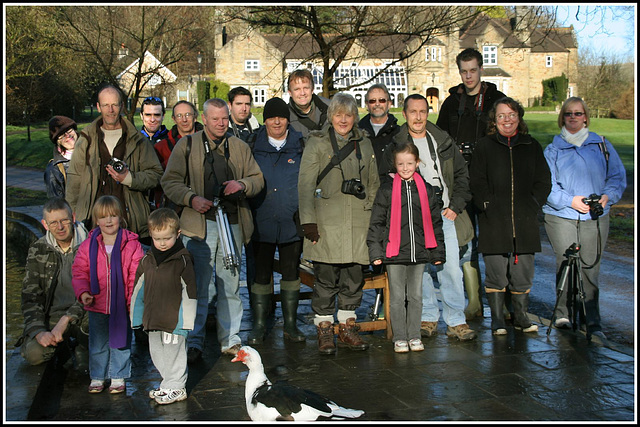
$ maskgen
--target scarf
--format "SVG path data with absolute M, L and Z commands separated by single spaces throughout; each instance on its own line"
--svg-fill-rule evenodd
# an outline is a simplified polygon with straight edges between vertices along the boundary
M 184 246 L 180 238 L 178 238 L 173 246 L 166 251 L 162 251 L 158 249 L 153 245 L 151 246 L 151 250 L 154 258 L 158 266 L 167 259 L 179 251 L 184 248 Z
M 401 236 L 401 192 L 402 178 L 396 173 L 393 180 L 389 240 L 386 250 L 386 257 L 389 258 L 399 255 L 399 251 Z M 434 233 L 425 182 L 419 174 L 414 174 L 414 179 L 418 191 L 421 207 L 424 234 L 425 238 L 425 248 L 435 248 L 437 244 Z
M 581 146 L 587 138 L 589 134 L 589 131 L 587 127 L 585 127 L 579 131 L 573 134 L 567 131 L 565 126 L 563 126 L 561 132 L 561 137 L 567 142 L 577 147 L 581 147 Z
M 123 230 L 119 229 L 111 255 L 111 296 L 109 322 L 109 344 L 110 348 L 121 348 L 128 346 L 129 330 L 126 302 L 125 287 L 122 268 L 121 249 L 120 250 Z M 97 272 L 98 249 L 99 245 L 97 238 L 101 234 L 100 230 L 97 226 L 91 236 L 89 252 L 90 258 L 90 287 L 92 295 L 96 295 L 100 293 L 100 287 Z

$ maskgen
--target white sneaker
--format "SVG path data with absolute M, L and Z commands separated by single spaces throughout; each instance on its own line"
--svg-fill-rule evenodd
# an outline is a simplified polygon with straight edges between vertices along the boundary
M 493 331 L 493 335 L 505 335 L 507 334 L 507 330 L 504 328 L 499 328 Z
M 161 395 L 155 396 L 155 401 L 159 404 L 168 404 L 173 403 L 179 401 L 185 400 L 187 397 L 186 388 L 180 389 L 165 389 L 165 393 Z
M 424 346 L 421 340 L 416 338 L 409 341 L 409 346 L 411 351 L 422 351 L 424 350 Z
M 166 392 L 169 390 L 161 388 L 157 388 L 150 391 L 149 390 L 149 395 L 148 393 L 150 399 L 154 399 L 158 396 L 166 394 Z
M 560 318 L 556 319 L 555 323 L 555 327 L 559 329 L 569 329 L 573 326 L 572 325 L 569 319 L 562 317 L 564 318 Z
M 409 349 L 408 342 L 404 340 L 399 340 L 394 342 L 394 352 L 399 353 L 405 353 L 409 352 Z

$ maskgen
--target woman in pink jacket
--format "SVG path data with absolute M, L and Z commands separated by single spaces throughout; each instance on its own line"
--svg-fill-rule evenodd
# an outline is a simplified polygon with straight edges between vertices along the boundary
M 91 382 L 88 389 L 89 393 L 99 393 L 104 390 L 106 379 L 111 379 L 109 393 L 121 393 L 125 391 L 125 379 L 130 376 L 131 368 L 130 355 L 131 333 L 128 314 L 133 290 L 136 270 L 140 261 L 144 254 L 138 235 L 125 229 L 126 223 L 119 200 L 112 196 L 102 196 L 96 201 L 92 213 L 92 222 L 98 226 L 91 231 L 88 238 L 80 245 L 72 267 L 73 277 L 72 282 L 75 294 L 89 314 L 89 363 Z

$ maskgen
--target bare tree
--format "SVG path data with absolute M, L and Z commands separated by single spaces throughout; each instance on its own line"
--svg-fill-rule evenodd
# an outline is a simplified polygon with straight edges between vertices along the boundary
M 126 97 L 132 99 L 131 108 L 125 110 L 128 118 L 132 121 L 140 94 L 152 76 L 159 76 L 166 84 L 161 68 L 177 63 L 189 55 L 195 56 L 195 52 L 207 35 L 205 20 L 211 10 L 208 8 L 196 7 L 148 6 L 107 6 L 66 6 L 53 8 L 60 27 L 57 40 L 58 44 L 80 56 L 110 83 L 120 87 L 117 77 L 124 67 L 137 59 L 140 59 L 131 71 L 133 82 L 130 86 L 122 88 Z M 149 66 L 144 60 L 147 51 L 157 58 L 160 63 Z

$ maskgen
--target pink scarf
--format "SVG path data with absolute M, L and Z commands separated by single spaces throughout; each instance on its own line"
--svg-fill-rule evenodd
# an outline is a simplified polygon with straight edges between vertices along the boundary
M 389 258 L 399 255 L 399 251 L 401 235 L 401 191 L 402 180 L 397 172 L 394 177 L 392 190 L 391 213 L 389 237 L 389 242 L 386 248 L 386 257 Z M 437 246 L 434 233 L 426 188 L 423 178 L 418 174 L 414 174 L 414 178 L 418 192 L 421 206 L 421 210 L 423 222 L 423 227 L 425 238 L 425 248 L 433 248 Z

